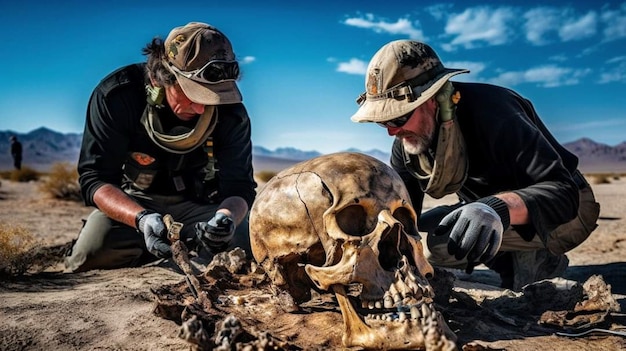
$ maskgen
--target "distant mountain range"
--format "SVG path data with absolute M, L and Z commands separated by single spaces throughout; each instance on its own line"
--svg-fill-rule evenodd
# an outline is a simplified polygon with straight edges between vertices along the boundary
M 0 170 L 7 170 L 12 169 L 12 162 L 9 137 L 14 134 L 22 142 L 24 165 L 35 169 L 45 171 L 54 163 L 62 162 L 77 163 L 82 135 L 77 133 L 61 133 L 42 127 L 27 133 L 17 133 L 10 131 L 0 131 Z M 596 142 L 588 138 L 584 138 L 564 144 L 566 148 L 579 157 L 581 170 L 585 173 L 610 172 L 626 172 L 626 142 L 613 146 Z M 259 146 L 253 146 L 253 158 L 255 170 L 277 171 L 297 162 L 321 155 L 318 151 L 304 151 L 290 147 L 279 148 L 272 150 Z M 365 153 L 387 163 L 389 159 L 389 152 L 374 149 L 366 151 L 351 148 L 345 151 Z

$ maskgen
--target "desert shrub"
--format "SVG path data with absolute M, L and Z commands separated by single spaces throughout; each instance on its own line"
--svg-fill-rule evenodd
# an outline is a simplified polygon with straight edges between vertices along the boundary
M 23 167 L 19 170 L 15 170 L 11 171 L 9 178 L 11 180 L 17 182 L 24 182 L 35 181 L 39 180 L 40 176 L 40 173 L 35 170 L 28 167 Z
M 10 276 L 23 274 L 31 267 L 32 261 L 32 254 L 38 245 L 33 235 L 23 227 L 6 223 L 0 222 L 0 276 Z
M 611 180 L 611 174 L 597 173 L 598 174 L 593 174 L 590 176 L 591 180 L 590 183 L 593 184 L 606 184 L 611 183 L 610 178 Z
M 51 246 L 43 246 L 41 241 L 37 240 L 29 231 L 18 225 L 14 225 L 3 222 L 0 222 L 0 280 L 26 274 L 38 274 L 46 269 L 62 262 L 66 252 L 71 246 L 72 242 Z
M 260 180 L 260 181 L 267 182 L 277 174 L 276 172 L 270 171 L 261 171 L 255 174 L 256 178 Z
M 43 178 L 39 188 L 39 190 L 57 199 L 78 201 L 82 201 L 82 198 L 78 181 L 78 173 L 75 167 L 69 163 L 65 162 L 53 164 L 47 176 Z

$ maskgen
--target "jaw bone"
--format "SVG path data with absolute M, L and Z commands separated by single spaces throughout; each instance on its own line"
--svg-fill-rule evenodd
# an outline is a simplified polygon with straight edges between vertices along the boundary
M 334 291 L 342 313 L 344 324 L 343 344 L 347 347 L 363 347 L 369 349 L 403 350 L 410 349 L 424 349 L 428 351 L 448 351 L 457 350 L 455 342 L 456 338 L 443 319 L 442 315 L 434 308 L 433 299 L 434 293 L 427 281 L 415 273 L 415 268 L 408 264 L 408 259 L 403 255 L 400 267 L 383 279 L 388 287 L 380 299 L 380 294 L 361 294 L 361 313 L 357 312 L 346 291 L 349 282 L 354 282 L 359 270 L 355 260 L 359 255 L 346 254 L 336 266 L 323 268 L 307 265 L 307 273 L 314 278 L 329 274 L 336 275 L 339 271 L 345 284 L 335 284 L 329 287 Z M 337 266 L 352 267 L 351 274 L 346 270 L 336 270 Z M 348 244 L 343 248 L 350 250 Z M 361 255 L 368 253 L 366 249 Z

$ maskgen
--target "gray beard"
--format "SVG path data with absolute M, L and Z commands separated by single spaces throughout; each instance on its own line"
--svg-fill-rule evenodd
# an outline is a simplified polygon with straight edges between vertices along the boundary
M 409 154 L 416 155 L 420 154 L 427 150 L 431 143 L 433 137 L 425 137 L 423 136 L 415 138 L 413 135 L 410 139 L 405 138 L 401 138 L 402 143 L 405 151 Z

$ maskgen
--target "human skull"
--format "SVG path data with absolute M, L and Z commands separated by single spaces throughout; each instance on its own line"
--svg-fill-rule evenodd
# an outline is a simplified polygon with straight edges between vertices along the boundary
M 282 171 L 269 181 L 258 195 L 250 212 L 250 235 L 253 255 L 279 290 L 290 294 L 297 304 L 311 299 L 311 288 L 320 291 L 334 291 L 344 320 L 343 346 L 373 349 L 406 349 L 455 350 L 455 337 L 433 306 L 434 291 L 426 278 L 433 275 L 433 268 L 425 258 L 416 225 L 416 215 L 404 184 L 395 171 L 381 161 L 363 154 L 343 152 L 318 157 L 302 162 Z

